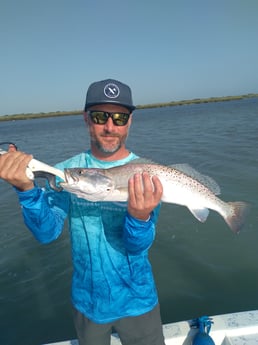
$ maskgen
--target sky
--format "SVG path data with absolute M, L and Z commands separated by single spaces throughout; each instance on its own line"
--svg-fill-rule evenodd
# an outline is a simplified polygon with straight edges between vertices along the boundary
M 135 105 L 149 104 L 189 99 L 239 95 L 258 92 L 258 0 L 88 0 L 0 0 L 0 115 L 78 110 L 83 109 L 88 86 L 93 82 L 109 78 L 120 80 L 131 87 Z

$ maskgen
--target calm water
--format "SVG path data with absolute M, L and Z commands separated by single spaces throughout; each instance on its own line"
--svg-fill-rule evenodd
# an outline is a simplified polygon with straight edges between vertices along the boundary
M 239 235 L 233 235 L 218 213 L 211 212 L 206 223 L 200 224 L 185 207 L 163 204 L 157 230 L 156 240 L 151 250 L 150 255 L 159 292 L 163 322 L 173 322 L 200 316 L 239 311 L 258 308 L 258 207 L 257 203 L 258 187 L 258 162 L 257 157 L 258 135 L 258 98 L 245 100 L 144 110 L 136 111 L 127 145 L 138 154 L 152 159 L 163 164 L 188 163 L 200 171 L 213 177 L 221 186 L 223 200 L 242 200 L 250 202 L 252 206 L 246 225 Z M 0 180 L 0 227 L 1 231 L 0 244 L 0 345 L 35 345 L 75 337 L 71 314 L 70 297 L 71 266 L 69 236 L 66 228 L 58 240 L 48 245 L 39 244 L 24 226 L 16 196 L 12 188 Z M 22 151 L 33 153 L 34 157 L 49 164 L 53 164 L 74 155 L 88 147 L 88 136 L 81 116 L 65 117 L 0 123 L 0 141 L 14 141 Z

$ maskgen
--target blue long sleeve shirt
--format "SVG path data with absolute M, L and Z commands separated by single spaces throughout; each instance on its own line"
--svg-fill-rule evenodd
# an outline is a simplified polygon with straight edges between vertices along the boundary
M 72 250 L 73 271 L 72 288 L 72 302 L 75 308 L 96 323 L 107 323 L 128 316 L 137 316 L 152 310 L 158 301 L 157 294 L 150 263 L 148 259 L 148 250 L 152 244 L 155 236 L 155 228 L 159 207 L 153 211 L 148 221 L 138 220 L 127 214 L 127 202 L 91 202 L 64 191 L 56 192 L 50 189 L 46 190 L 36 187 L 29 191 L 21 192 L 17 191 L 22 209 L 25 223 L 37 240 L 43 243 L 48 243 L 56 239 L 61 233 L 66 218 L 68 216 Z M 73 167 L 108 168 L 124 164 L 138 157 L 132 153 L 124 159 L 117 161 L 109 162 L 97 160 L 89 151 L 80 154 L 55 166 L 60 170 Z

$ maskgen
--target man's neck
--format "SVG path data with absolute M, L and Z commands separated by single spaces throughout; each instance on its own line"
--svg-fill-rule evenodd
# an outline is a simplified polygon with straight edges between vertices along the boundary
M 121 149 L 118 151 L 114 153 L 105 153 L 101 152 L 97 149 L 93 148 L 91 148 L 91 152 L 94 157 L 100 160 L 105 161 L 114 161 L 121 160 L 127 157 L 131 153 L 125 148 Z

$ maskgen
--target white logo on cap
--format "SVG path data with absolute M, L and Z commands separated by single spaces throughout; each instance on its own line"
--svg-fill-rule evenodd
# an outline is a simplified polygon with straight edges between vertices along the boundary
M 111 98 L 117 98 L 119 96 L 120 92 L 120 91 L 117 85 L 112 83 L 107 84 L 104 88 L 104 93 L 106 97 Z

